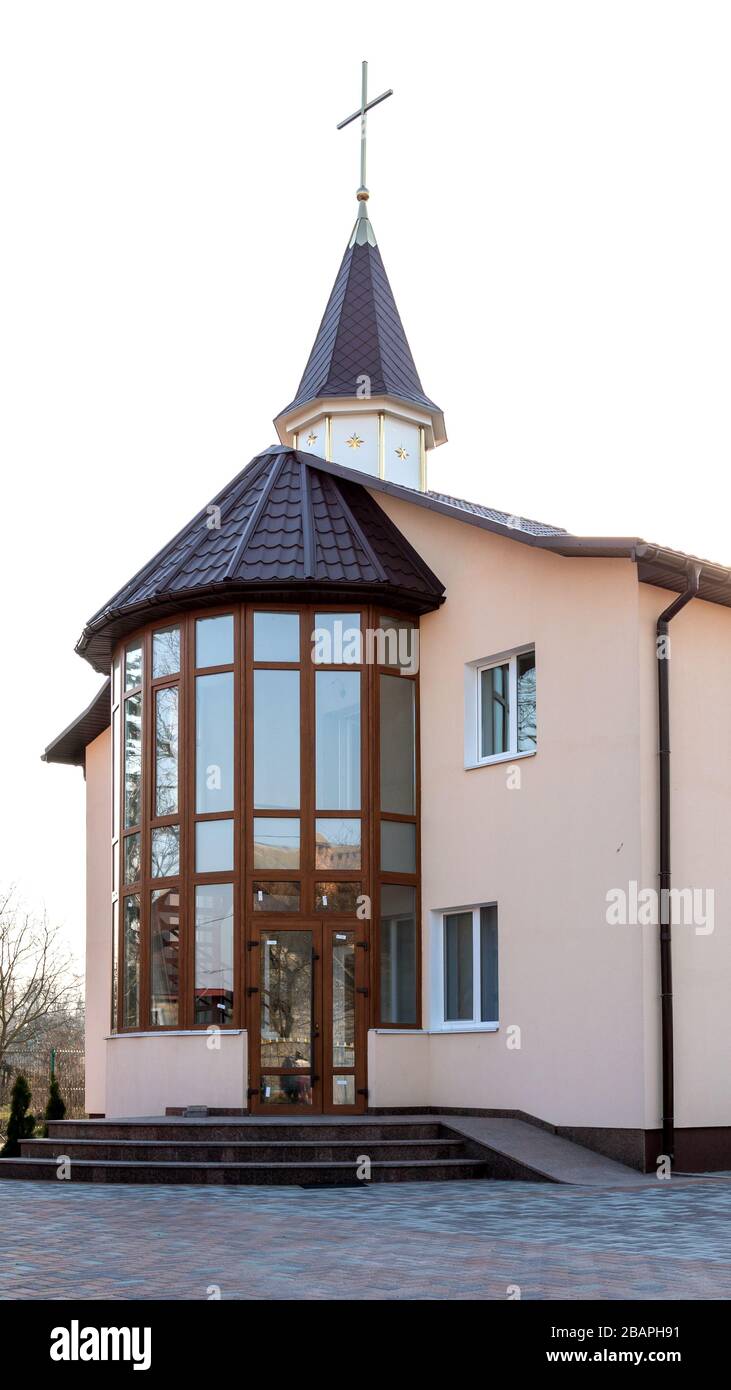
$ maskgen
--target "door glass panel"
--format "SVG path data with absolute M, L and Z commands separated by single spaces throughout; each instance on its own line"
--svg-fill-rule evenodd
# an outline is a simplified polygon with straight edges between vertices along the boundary
M 381 820 L 381 869 L 385 872 L 416 873 L 416 826 L 412 823 L 405 823 Z
M 155 786 L 155 815 L 161 817 L 176 814 L 178 810 L 178 686 L 157 689 L 155 700 L 155 753 L 156 763 Z
M 317 883 L 315 887 L 315 906 L 317 911 L 348 913 L 355 913 L 361 886 L 359 882 L 330 881 Z
M 312 1078 L 310 1074 L 302 1070 L 288 1074 L 263 1074 L 260 1083 L 260 1099 L 266 1104 L 295 1105 L 312 1106 Z
M 196 667 L 201 668 L 233 664 L 233 615 L 224 615 L 205 619 L 199 619 L 196 623 Z
M 233 884 L 196 886 L 195 895 L 195 1023 L 223 1026 L 231 1022 L 233 1014 Z
M 196 809 L 198 813 L 233 810 L 233 751 L 234 733 L 233 704 L 234 680 L 233 673 L 221 673 L 196 678 Z
M 255 670 L 254 675 L 254 805 L 262 809 L 298 809 L 300 802 L 300 723 L 299 672 L 284 670 Z
M 176 627 L 170 627 L 153 633 L 152 644 L 152 674 L 154 679 L 178 673 L 180 668 L 180 629 Z
M 196 843 L 196 873 L 226 872 L 234 869 L 234 846 L 233 819 L 226 819 L 197 822 L 195 827 Z
M 259 912 L 298 912 L 300 907 L 300 883 L 296 881 L 254 881 L 253 886 L 253 910 Z
M 315 868 L 337 871 L 350 871 L 361 869 L 361 819 L 317 818 L 315 840 Z
M 124 705 L 124 796 L 125 800 L 124 821 L 125 828 L 130 828 L 140 823 L 141 815 L 142 725 L 142 693 L 126 698 Z
M 150 945 L 151 957 L 151 1026 L 174 1027 L 178 1025 L 180 934 L 179 892 L 175 890 L 157 890 L 152 893 Z
M 260 932 L 261 974 L 261 1016 L 260 1043 L 262 1067 L 280 1069 L 292 1073 L 294 1079 L 301 1079 L 312 1063 L 313 1011 L 313 935 L 311 931 L 287 931 Z
M 346 1105 L 351 1106 L 356 1104 L 355 1076 L 337 1076 L 332 1077 L 332 1100 L 334 1105 Z
M 254 817 L 254 869 L 297 870 L 300 866 L 300 823 L 298 818 Z
M 332 941 L 332 1038 L 333 1044 L 332 1065 L 336 1068 L 355 1066 L 355 934 L 350 932 L 346 933 L 335 932 Z M 338 1087 L 334 1085 L 334 1099 L 337 1091 Z M 354 1103 L 340 1100 L 339 1103 Z
M 355 672 L 329 672 L 317 671 L 316 676 L 316 807 L 322 810 L 360 810 L 360 674 Z
M 392 814 L 411 815 L 415 814 L 415 685 L 412 680 L 383 674 L 380 678 L 380 796 L 381 810 Z
M 254 617 L 254 662 L 286 662 L 299 663 L 300 658 L 299 641 L 299 616 L 295 614 L 270 612 L 255 612 Z

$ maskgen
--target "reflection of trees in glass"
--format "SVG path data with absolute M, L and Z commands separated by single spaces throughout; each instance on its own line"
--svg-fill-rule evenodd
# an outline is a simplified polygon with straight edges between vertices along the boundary
M 309 1061 L 312 1024 L 312 939 L 310 933 L 288 932 L 275 942 L 263 940 L 264 960 L 262 999 L 262 1064 L 272 1066 L 293 1067 L 301 1060 Z
M 153 660 L 153 678 L 157 678 L 177 674 L 180 668 L 180 632 L 178 627 L 171 627 L 154 633 L 152 650 Z
M 174 686 L 158 690 L 156 694 L 156 718 L 155 729 L 156 751 L 156 815 L 161 816 L 175 814 L 178 809 L 178 687 Z
M 123 1024 L 127 1027 L 139 1027 L 139 983 L 140 961 L 140 897 L 136 894 L 128 897 L 124 900 L 124 948 L 123 971 Z
M 349 935 L 344 942 L 333 941 L 333 989 L 332 1006 L 333 1066 L 354 1065 L 355 1017 L 355 950 L 353 937 Z
M 337 819 L 319 818 L 316 823 L 316 869 L 348 870 L 361 869 L 361 822 L 356 819 Z
M 177 874 L 179 870 L 179 826 L 174 826 L 157 827 L 152 830 L 152 845 L 151 849 L 152 867 L 152 876 L 158 878 L 171 877 Z
M 124 775 L 125 797 L 125 827 L 130 828 L 140 823 L 141 815 L 141 764 L 142 742 L 142 693 L 130 697 L 125 701 L 124 712 Z
M 124 844 L 124 880 L 125 886 L 134 884 L 140 879 L 141 859 L 140 842 L 141 838 L 139 832 L 125 837 Z
M 531 652 L 518 657 L 517 686 L 518 751 L 529 751 L 536 748 L 536 683 L 535 654 Z

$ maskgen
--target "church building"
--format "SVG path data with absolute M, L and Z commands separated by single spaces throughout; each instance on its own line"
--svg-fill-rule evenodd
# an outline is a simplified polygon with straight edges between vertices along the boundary
M 731 572 L 635 537 L 587 537 L 429 489 L 430 455 L 447 439 L 438 382 L 421 382 L 369 214 L 364 145 L 369 104 L 364 86 L 360 120 L 363 160 L 356 219 L 297 390 L 284 381 L 271 446 L 259 454 L 86 623 L 76 650 L 104 680 L 95 701 L 46 750 L 45 761 L 83 767 L 87 790 L 86 1105 L 90 1117 L 162 1116 L 191 1108 L 252 1117 L 448 1114 L 519 1117 L 646 1171 L 668 1153 L 678 1169 L 731 1168 L 731 855 L 731 726 L 720 717 L 731 687 Z

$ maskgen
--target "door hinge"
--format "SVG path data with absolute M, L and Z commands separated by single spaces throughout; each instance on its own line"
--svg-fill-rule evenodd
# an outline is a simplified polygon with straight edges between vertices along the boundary
M 321 1079 L 322 1078 L 318 1075 L 313 1075 L 312 1074 L 311 1079 L 312 1084 L 318 1083 Z
M 367 952 L 369 948 L 369 944 L 367 940 L 362 940 L 355 943 L 357 948 L 360 948 Z
M 363 986 L 357 987 L 356 992 L 362 995 L 367 997 L 369 995 L 369 991 L 368 987 Z
M 259 988 L 256 986 L 248 986 L 246 992 L 249 997 L 259 992 Z
M 261 1094 L 259 1088 L 247 1088 L 247 1096 L 250 1100 L 253 1096 Z
M 319 961 L 320 957 L 321 956 L 317 953 L 313 951 L 312 956 L 312 961 L 314 962 Z
M 368 1099 L 369 1093 L 368 1088 L 357 1088 L 356 1095 L 363 1096 Z
M 259 940 L 254 939 L 247 941 L 247 948 L 249 951 L 260 946 Z

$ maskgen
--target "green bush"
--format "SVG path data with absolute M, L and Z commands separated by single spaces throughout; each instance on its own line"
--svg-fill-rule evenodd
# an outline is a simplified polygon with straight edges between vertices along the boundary
M 63 1120 L 66 1113 L 66 1106 L 61 1096 L 58 1081 L 53 1077 L 50 1083 L 49 1096 L 44 1116 L 43 1136 L 48 1138 L 48 1121 Z
M 0 1157 L 20 1156 L 20 1140 L 32 1137 L 35 1127 L 35 1117 L 28 1113 L 31 1098 L 31 1092 L 26 1077 L 18 1073 L 12 1090 L 10 1115 L 8 1120 L 5 1145 L 0 1152 Z

